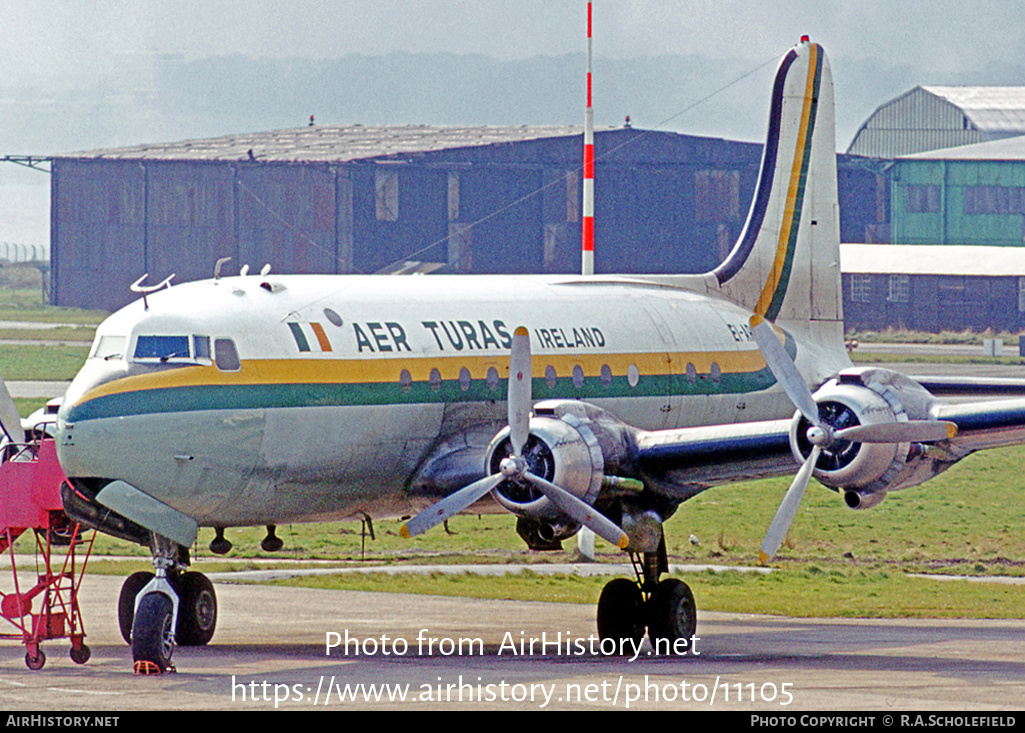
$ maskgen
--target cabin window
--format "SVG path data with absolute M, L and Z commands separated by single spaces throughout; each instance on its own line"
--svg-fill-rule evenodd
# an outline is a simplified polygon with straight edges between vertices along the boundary
M 133 357 L 137 360 L 144 360 L 155 359 L 165 363 L 171 359 L 188 359 L 191 355 L 188 336 L 164 336 L 142 335 L 137 338 Z
M 222 371 L 239 371 L 241 366 L 237 350 L 233 340 L 225 338 L 215 339 L 214 346 L 215 362 L 217 367 Z
M 440 372 L 437 368 L 432 368 L 429 375 L 429 380 L 430 386 L 433 391 L 440 391 L 442 379 Z
M 323 312 L 328 321 L 340 328 L 343 324 L 343 320 L 337 312 L 330 308 L 324 308 Z
M 499 374 L 494 366 L 488 368 L 486 379 L 486 383 L 489 390 L 494 391 L 498 389 L 500 380 Z
M 636 365 L 630 364 L 628 368 L 627 373 L 628 383 L 630 387 L 636 387 L 639 383 L 639 371 Z
M 410 391 L 412 384 L 412 378 L 410 372 L 406 369 L 401 370 L 399 380 L 401 388 L 404 393 Z
M 717 362 L 713 362 L 711 365 L 711 378 L 713 382 L 719 383 L 721 379 L 721 369 Z
M 458 380 L 459 378 L 460 389 L 465 392 L 470 388 L 472 379 L 470 373 L 466 367 L 462 367 L 460 370 Z
M 546 387 L 550 390 L 554 390 L 557 384 L 557 375 L 553 366 L 550 365 L 545 368 L 545 381 Z
M 613 378 L 612 372 L 610 367 L 606 364 L 601 367 L 601 374 L 600 376 L 602 384 L 606 387 L 611 386 Z
M 572 373 L 573 386 L 579 389 L 583 387 L 585 379 L 583 370 L 580 365 L 574 365 Z
M 686 366 L 686 378 L 688 382 L 692 385 L 696 383 L 697 379 L 697 373 L 695 365 L 692 363 L 688 363 Z

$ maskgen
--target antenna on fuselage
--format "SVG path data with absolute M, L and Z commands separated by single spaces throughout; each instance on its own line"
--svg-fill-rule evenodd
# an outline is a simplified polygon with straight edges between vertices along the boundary
M 230 257 L 222 257 L 217 260 L 215 264 L 214 273 L 214 279 L 216 280 L 220 278 L 222 266 L 233 259 Z
M 143 294 L 144 309 L 148 311 L 148 302 L 147 295 L 164 287 L 170 287 L 170 282 L 176 274 L 173 273 L 155 286 L 143 286 L 142 284 L 148 276 L 148 272 L 130 286 L 130 291 Z

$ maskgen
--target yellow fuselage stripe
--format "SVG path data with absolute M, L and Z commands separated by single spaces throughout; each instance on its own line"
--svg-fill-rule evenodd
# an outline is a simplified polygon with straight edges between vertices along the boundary
M 408 371 L 413 381 L 427 381 L 433 369 L 437 369 L 443 380 L 457 379 L 463 367 L 468 370 L 472 379 L 485 379 L 489 368 L 494 367 L 503 379 L 508 375 L 508 355 L 369 359 L 324 358 L 312 355 L 304 358 L 278 359 L 251 359 L 243 361 L 241 369 L 235 372 L 222 372 L 214 366 L 193 366 L 126 377 L 103 384 L 85 393 L 76 404 L 100 397 L 141 390 L 212 385 L 302 384 L 365 384 L 398 382 L 402 370 Z M 641 374 L 656 376 L 685 373 L 687 364 L 693 364 L 698 373 L 709 373 L 714 362 L 723 374 L 755 372 L 765 367 L 765 361 L 757 349 L 739 351 L 617 354 L 544 354 L 533 357 L 533 378 L 544 378 L 547 367 L 551 365 L 559 376 L 570 376 L 574 367 L 579 365 L 586 376 L 600 376 L 603 365 L 608 367 L 616 377 L 626 375 L 630 366 L 635 366 Z

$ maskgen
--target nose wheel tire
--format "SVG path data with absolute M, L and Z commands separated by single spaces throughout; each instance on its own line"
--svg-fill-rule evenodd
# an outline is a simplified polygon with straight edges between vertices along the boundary
M 135 612 L 135 601 L 140 590 L 155 577 L 153 572 L 140 571 L 132 574 L 124 582 L 121 589 L 118 602 L 118 621 L 121 634 L 127 644 L 131 644 L 131 635 Z
M 211 640 L 215 630 L 217 618 L 217 601 L 212 582 L 202 573 L 188 572 L 179 576 L 174 582 L 174 587 L 179 596 L 179 608 L 176 635 L 178 644 L 184 646 L 204 646 Z
M 162 672 L 170 668 L 174 645 L 174 629 L 172 623 L 172 600 L 162 593 L 152 592 L 146 594 L 140 602 L 135 617 L 131 635 L 132 641 L 133 660 L 137 666 L 140 662 L 152 664 Z

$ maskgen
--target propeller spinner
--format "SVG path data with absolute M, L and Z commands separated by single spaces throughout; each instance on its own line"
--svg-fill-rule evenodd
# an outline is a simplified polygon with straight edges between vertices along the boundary
M 622 529 L 591 506 L 567 491 L 545 479 L 530 472 L 522 453 L 530 435 L 530 416 L 532 405 L 532 373 L 529 332 L 520 326 L 514 333 L 510 357 L 510 368 L 508 388 L 508 418 L 512 454 L 501 461 L 498 472 L 470 484 L 424 510 L 403 525 L 399 533 L 406 538 L 421 534 L 468 507 L 507 480 L 524 481 L 537 488 L 568 516 L 612 544 L 622 549 L 628 544 L 628 537 Z
M 810 425 L 805 436 L 813 448 L 798 471 L 769 527 L 759 553 L 760 562 L 765 563 L 773 558 L 792 524 L 821 452 L 840 441 L 870 443 L 933 442 L 953 437 L 958 429 L 954 423 L 944 421 L 914 420 L 904 422 L 857 425 L 837 430 L 819 417 L 819 407 L 792 359 L 777 338 L 770 324 L 756 313 L 751 317 L 750 322 L 755 340 L 769 368 L 788 396 Z

